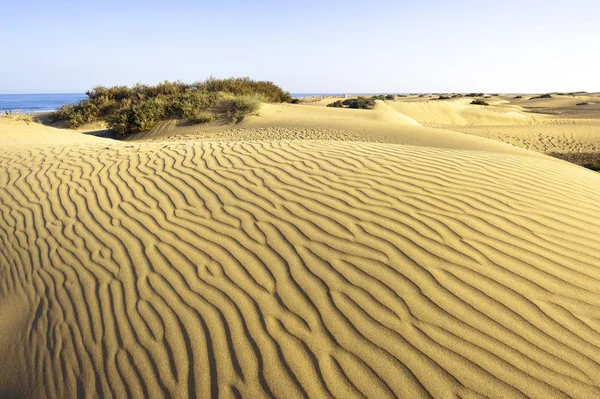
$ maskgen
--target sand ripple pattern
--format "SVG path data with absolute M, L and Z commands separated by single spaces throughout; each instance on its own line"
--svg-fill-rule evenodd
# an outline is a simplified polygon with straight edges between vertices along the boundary
M 282 141 L 124 144 L 33 147 L 10 145 L 0 150 L 0 303 L 16 297 L 26 303 L 25 322 L 14 345 L 26 365 L 20 380 L 33 397 L 230 397 L 525 398 L 599 398 L 600 390 L 600 178 L 592 173 L 557 161 L 482 152 L 435 149 L 373 143 Z

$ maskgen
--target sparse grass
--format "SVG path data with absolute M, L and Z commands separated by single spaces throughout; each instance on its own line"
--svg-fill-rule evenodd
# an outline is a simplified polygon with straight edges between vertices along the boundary
M 271 82 L 256 81 L 246 78 L 217 79 L 212 77 L 204 81 L 191 84 L 166 81 L 154 86 L 138 84 L 132 87 L 122 86 L 107 87 L 99 86 L 86 93 L 88 98 L 75 104 L 64 105 L 50 115 L 50 122 L 65 120 L 70 128 L 76 128 L 88 122 L 106 121 L 110 129 L 122 136 L 151 129 L 161 120 L 171 117 L 176 117 L 199 123 L 205 123 L 217 117 L 226 117 L 233 121 L 240 121 L 244 116 L 257 110 L 261 102 L 292 102 L 291 95 Z
M 470 104 L 474 105 L 489 106 L 489 104 L 482 99 L 474 99 Z
M 28 124 L 33 123 L 35 122 L 31 114 L 29 114 L 23 113 L 19 111 L 14 111 L 16 112 L 11 112 L 7 114 L 6 112 L 0 114 L 0 117 L 6 118 L 12 120 L 24 122 Z

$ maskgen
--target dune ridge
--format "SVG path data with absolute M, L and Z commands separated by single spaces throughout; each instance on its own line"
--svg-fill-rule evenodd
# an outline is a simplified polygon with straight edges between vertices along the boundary
M 344 141 L 177 141 L 122 143 L 53 130 L 54 143 L 36 144 L 37 132 L 13 134 L 0 130 L 4 144 L 0 150 L 0 320 L 11 320 L 10 344 L 0 338 L 0 351 L 14 367 L 0 373 L 0 396 L 205 397 L 483 397 L 594 398 L 600 396 L 600 221 L 600 176 L 576 166 L 534 154 Z

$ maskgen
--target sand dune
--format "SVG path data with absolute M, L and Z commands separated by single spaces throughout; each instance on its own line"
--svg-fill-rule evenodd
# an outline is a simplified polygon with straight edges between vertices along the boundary
M 238 131 L 237 140 L 118 142 L 48 128 L 0 123 L 0 322 L 0 397 L 273 397 L 600 398 L 600 175 L 576 166 L 490 140 L 408 124 L 395 132 L 401 142 L 421 133 L 432 146 L 349 141 L 299 140 L 245 141 Z M 258 129 L 280 121 L 249 118 L 239 129 Z M 432 145 L 446 136 L 447 147 Z M 396 120 L 382 123 L 384 133 Z M 367 137 L 369 121 L 360 120 Z

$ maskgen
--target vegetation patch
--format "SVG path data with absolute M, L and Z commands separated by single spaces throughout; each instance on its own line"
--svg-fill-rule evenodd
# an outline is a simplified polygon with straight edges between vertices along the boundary
M 600 171 L 600 159 L 596 159 L 595 162 L 591 163 L 586 163 L 582 165 L 584 167 L 591 170 L 596 171 Z
M 370 98 L 363 97 L 351 98 L 353 99 L 338 100 L 334 102 L 327 105 L 327 107 L 343 108 L 364 109 L 373 109 L 375 105 L 375 100 L 378 99 L 377 96 L 374 96 Z
M 441 95 L 436 99 L 439 100 L 447 100 L 452 98 L 450 97 L 445 95 Z
M 582 102 L 575 104 L 578 106 L 586 105 L 589 105 L 589 103 L 587 102 Z
M 3 117 L 12 120 L 20 121 L 29 124 L 34 122 L 34 120 L 31 114 L 29 114 L 23 113 L 19 111 L 13 112 L 4 111 L 4 113 L 0 113 L 0 117 Z
M 544 94 L 542 95 L 529 98 L 529 100 L 540 99 L 545 99 L 552 98 L 552 95 L 550 94 Z
M 236 78 L 222 79 L 210 78 L 204 81 L 191 84 L 166 81 L 154 86 L 139 84 L 132 87 L 122 86 L 107 87 L 99 86 L 86 93 L 88 98 L 75 104 L 64 105 L 50 115 L 49 122 L 66 121 L 70 128 L 76 128 L 88 122 L 105 121 L 110 129 L 122 137 L 135 133 L 149 130 L 162 120 L 172 117 L 180 118 L 196 123 L 206 123 L 218 118 L 226 118 L 233 122 L 237 122 L 259 109 L 260 102 L 272 102 L 276 103 L 293 101 L 290 94 L 271 82 L 255 81 L 249 78 Z
M 474 99 L 470 104 L 474 105 L 489 106 L 489 104 L 482 99 Z

